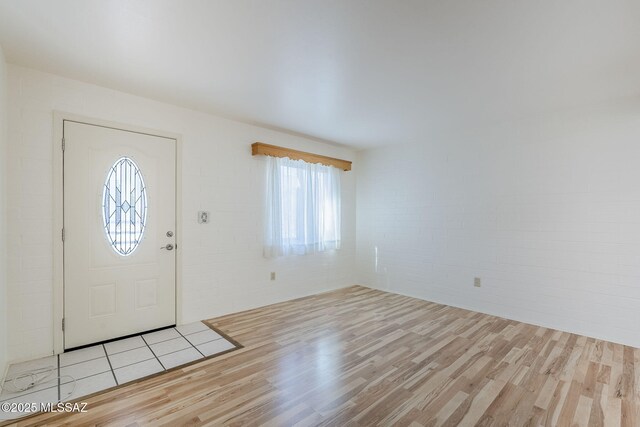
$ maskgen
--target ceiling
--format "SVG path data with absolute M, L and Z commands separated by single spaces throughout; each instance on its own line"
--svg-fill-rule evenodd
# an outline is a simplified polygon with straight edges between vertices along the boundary
M 0 43 L 9 62 L 196 109 L 359 148 L 398 143 L 421 142 L 437 131 L 516 119 L 640 94 L 640 0 L 387 0 L 252 0 L 0 0 Z

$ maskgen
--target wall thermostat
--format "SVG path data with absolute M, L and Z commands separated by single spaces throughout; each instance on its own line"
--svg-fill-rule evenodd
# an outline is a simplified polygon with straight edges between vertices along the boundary
M 198 223 L 205 224 L 209 223 L 209 212 L 207 211 L 199 211 L 198 214 Z

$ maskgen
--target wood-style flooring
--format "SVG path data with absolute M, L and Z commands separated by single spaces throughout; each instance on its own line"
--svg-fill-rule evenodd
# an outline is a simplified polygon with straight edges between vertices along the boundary
M 331 426 L 625 426 L 640 427 L 640 350 L 634 348 L 361 287 L 344 289 L 210 320 L 212 324 L 245 346 L 241 350 L 88 398 L 88 414 L 43 414 L 26 419 L 16 425 L 134 425 Z

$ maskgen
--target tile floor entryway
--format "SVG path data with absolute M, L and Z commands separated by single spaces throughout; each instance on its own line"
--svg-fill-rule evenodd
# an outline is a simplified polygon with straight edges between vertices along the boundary
M 188 324 L 93 346 L 31 361 L 10 365 L 0 396 L 0 403 L 8 402 L 31 403 L 53 403 L 75 400 L 81 397 L 211 356 L 234 349 L 239 347 L 202 322 Z M 35 378 L 39 384 L 27 391 L 15 392 L 15 384 L 19 388 Z M 0 412 L 0 420 L 13 419 L 27 414 L 16 413 L 10 414 Z M 35 376 L 22 379 L 14 384 L 10 380 L 19 374 L 33 372 Z

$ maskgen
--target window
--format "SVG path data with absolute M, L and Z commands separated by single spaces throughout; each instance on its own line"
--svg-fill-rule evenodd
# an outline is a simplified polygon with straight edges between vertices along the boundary
M 265 256 L 271 257 L 294 254 L 303 254 L 340 248 L 340 170 L 333 167 L 307 163 L 303 161 L 286 158 L 267 157 L 267 190 L 265 244 Z
M 108 172 L 103 190 L 102 208 L 104 229 L 109 243 L 116 253 L 122 256 L 127 256 L 132 254 L 141 242 L 146 227 L 147 201 L 146 189 L 141 171 L 133 160 L 127 157 L 122 157 L 115 162 Z

